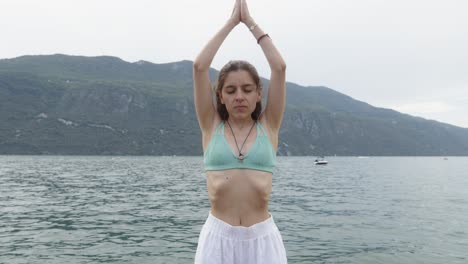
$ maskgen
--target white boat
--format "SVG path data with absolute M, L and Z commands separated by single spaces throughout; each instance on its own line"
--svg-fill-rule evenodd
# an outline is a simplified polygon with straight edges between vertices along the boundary
M 328 164 L 328 161 L 323 158 L 325 157 L 318 157 L 314 162 L 315 165 L 324 165 Z

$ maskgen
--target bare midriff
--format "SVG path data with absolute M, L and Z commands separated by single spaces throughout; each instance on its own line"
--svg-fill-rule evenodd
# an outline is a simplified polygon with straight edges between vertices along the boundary
M 208 192 L 211 205 L 211 213 L 216 217 L 233 226 L 243 226 L 247 227 L 263 221 L 270 217 L 268 210 L 269 199 L 272 188 L 272 173 L 263 171 L 244 169 L 232 169 L 220 171 L 206 171 Z

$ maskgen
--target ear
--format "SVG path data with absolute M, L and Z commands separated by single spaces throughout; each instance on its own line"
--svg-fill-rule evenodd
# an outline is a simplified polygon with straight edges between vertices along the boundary
M 260 102 L 262 99 L 263 89 L 257 89 L 257 102 Z

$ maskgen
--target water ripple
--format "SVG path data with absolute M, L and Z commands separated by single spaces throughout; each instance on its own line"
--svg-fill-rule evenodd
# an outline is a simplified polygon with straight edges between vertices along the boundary
M 201 157 L 73 157 L 51 156 L 0 156 L 0 263 L 192 263 L 200 230 L 206 218 L 209 208 Z M 437 158 L 370 158 L 365 160 L 353 158 L 330 158 L 329 166 L 314 166 L 311 157 L 280 157 L 274 178 L 270 209 L 283 236 L 290 263 L 466 263 L 468 243 L 468 197 L 467 158 L 452 158 L 448 160 Z

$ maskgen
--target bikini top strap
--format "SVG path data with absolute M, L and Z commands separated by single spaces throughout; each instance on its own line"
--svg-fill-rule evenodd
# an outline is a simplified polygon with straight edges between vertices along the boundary
M 222 136 L 224 133 L 224 121 L 222 121 L 217 127 L 215 131 L 216 136 L 217 135 L 221 134 Z
M 261 131 L 264 136 L 267 136 L 267 134 L 264 127 L 263 127 L 259 121 L 255 121 L 257 122 L 257 134 L 259 134 L 258 126 L 259 128 L 260 126 Z

